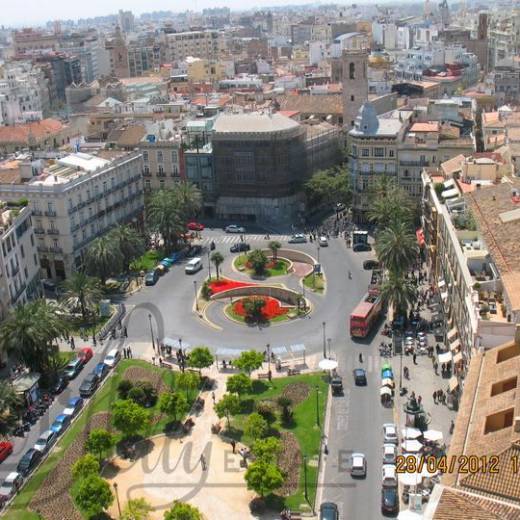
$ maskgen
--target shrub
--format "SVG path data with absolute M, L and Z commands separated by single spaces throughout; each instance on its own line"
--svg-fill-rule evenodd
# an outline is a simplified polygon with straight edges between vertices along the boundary
M 269 427 L 267 421 L 258 413 L 251 413 L 246 421 L 244 429 L 244 433 L 248 436 L 256 440 L 257 439 L 265 437 L 267 433 Z
M 100 464 L 98 460 L 95 456 L 90 453 L 87 453 L 78 459 L 72 466 L 72 475 L 75 480 L 83 479 L 91 475 L 98 475 L 100 470 Z
M 268 401 L 263 400 L 257 402 L 255 406 L 256 412 L 260 415 L 270 424 L 275 421 L 275 409 L 272 403 Z
M 207 281 L 205 281 L 202 286 L 201 291 L 202 298 L 205 300 L 209 300 L 213 292 Z
M 133 384 L 130 380 L 124 379 L 119 382 L 117 389 L 118 395 L 120 399 L 127 399 L 129 391 L 133 388 Z

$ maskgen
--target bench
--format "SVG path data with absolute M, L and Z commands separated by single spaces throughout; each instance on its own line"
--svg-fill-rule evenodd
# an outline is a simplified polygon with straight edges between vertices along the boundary
M 290 368 L 288 370 L 288 374 L 289 376 L 296 375 L 300 375 L 301 373 L 302 372 L 298 369 L 294 369 Z
M 258 373 L 258 376 L 257 374 L 258 379 L 262 380 L 269 379 L 269 374 L 267 373 Z

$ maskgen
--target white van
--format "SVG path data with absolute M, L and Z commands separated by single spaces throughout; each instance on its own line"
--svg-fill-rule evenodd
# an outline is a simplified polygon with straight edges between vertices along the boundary
M 197 257 L 192 259 L 186 264 L 185 269 L 185 273 L 188 274 L 193 274 L 197 272 L 203 268 L 202 261 L 201 257 Z

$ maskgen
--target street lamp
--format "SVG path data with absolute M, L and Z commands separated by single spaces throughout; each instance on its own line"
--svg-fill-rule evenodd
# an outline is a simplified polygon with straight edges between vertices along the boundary
M 323 332 L 323 356 L 324 360 L 327 356 L 326 351 L 326 322 L 324 321 L 322 322 Z
M 152 346 L 155 353 L 155 346 L 154 333 L 152 323 L 152 315 L 150 314 L 148 314 L 149 321 L 150 327 L 150 331 L 152 343 Z
M 194 286 L 195 300 L 195 305 L 196 311 L 199 311 L 199 309 L 197 295 L 197 282 L 195 279 L 193 282 Z
M 208 263 L 208 281 L 211 280 L 211 265 L 210 256 L 210 252 L 208 249 L 207 253 Z
M 306 500 L 308 501 L 308 489 L 307 470 L 307 456 L 305 455 L 303 455 L 304 473 L 304 495 Z
M 316 423 L 318 427 L 320 427 L 319 408 L 319 387 L 317 384 L 315 388 L 316 390 Z
M 117 482 L 114 482 L 113 485 L 115 492 L 117 504 L 119 516 L 120 518 L 122 513 L 121 511 L 121 507 L 118 492 L 118 486 Z
M 320 246 L 318 241 L 317 246 L 317 262 L 320 263 Z
M 328 348 L 328 356 L 330 360 L 331 358 L 331 343 L 332 339 L 331 338 L 327 338 Z
M 269 342 L 266 346 L 266 352 L 268 363 L 268 375 L 270 381 L 271 368 L 270 359 L 271 359 L 270 352 L 270 346 Z

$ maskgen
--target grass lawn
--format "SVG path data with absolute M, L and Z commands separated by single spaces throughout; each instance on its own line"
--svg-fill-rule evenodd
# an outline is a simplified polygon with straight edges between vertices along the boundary
M 150 250 L 145 253 L 139 258 L 133 261 L 130 265 L 131 270 L 137 272 L 144 271 L 146 272 L 150 270 L 154 269 L 161 259 L 165 256 L 163 252 L 159 250 Z
M 243 432 L 244 425 L 249 415 L 254 409 L 254 404 L 260 400 L 276 401 L 286 386 L 292 383 L 307 383 L 311 389 L 306 399 L 293 407 L 294 424 L 286 428 L 280 423 L 279 413 L 272 427 L 279 431 L 289 431 L 293 433 L 298 441 L 301 453 L 307 456 L 308 497 L 311 504 L 315 501 L 318 473 L 317 463 L 321 442 L 322 429 L 316 426 L 316 387 L 318 387 L 318 406 L 320 423 L 323 427 L 328 390 L 328 384 L 321 374 L 309 374 L 280 378 L 274 378 L 271 382 L 265 381 L 254 381 L 254 393 L 243 398 L 243 413 L 233 417 L 229 434 L 247 445 L 252 445 L 252 439 L 248 438 Z M 300 471 L 299 490 L 293 495 L 281 498 L 285 507 L 300 511 L 306 502 L 304 495 L 304 473 L 302 464 Z M 278 503 L 280 499 L 276 496 L 274 500 Z
M 115 311 L 115 306 L 111 306 L 111 314 L 108 316 L 96 316 L 96 320 L 91 323 L 84 324 L 81 319 L 75 319 L 71 322 L 71 326 L 70 335 L 75 336 L 80 336 L 87 337 L 87 340 L 91 340 L 93 333 L 97 334 L 110 318 Z
M 286 260 L 282 259 L 278 259 L 273 267 L 268 268 L 264 274 L 264 276 L 269 277 L 285 275 L 288 273 L 289 264 Z M 237 270 L 245 272 L 250 275 L 254 275 L 254 270 L 246 268 L 247 258 L 247 254 L 241 254 L 234 259 L 234 265 Z
M 322 274 L 314 274 L 310 273 L 312 274 L 307 275 L 303 280 L 305 287 L 310 289 L 315 292 L 322 293 L 325 288 L 325 281 Z
M 113 402 L 117 397 L 117 386 L 127 368 L 136 366 L 145 368 L 153 372 L 160 372 L 163 379 L 167 385 L 175 387 L 175 377 L 173 371 L 159 368 L 141 360 L 122 360 L 115 369 L 114 373 L 94 396 L 79 417 L 61 438 L 52 453 L 33 475 L 23 489 L 16 497 L 5 516 L 6 520 L 38 520 L 39 516 L 28 511 L 28 504 L 40 486 L 57 464 L 65 451 L 78 436 L 85 427 L 90 416 L 100 412 L 109 411 Z M 165 417 L 156 423 L 151 425 L 145 436 L 150 436 L 162 432 L 169 419 Z M 154 415 L 159 415 L 158 404 L 148 410 Z M 191 402 L 195 397 L 195 391 L 193 391 Z

